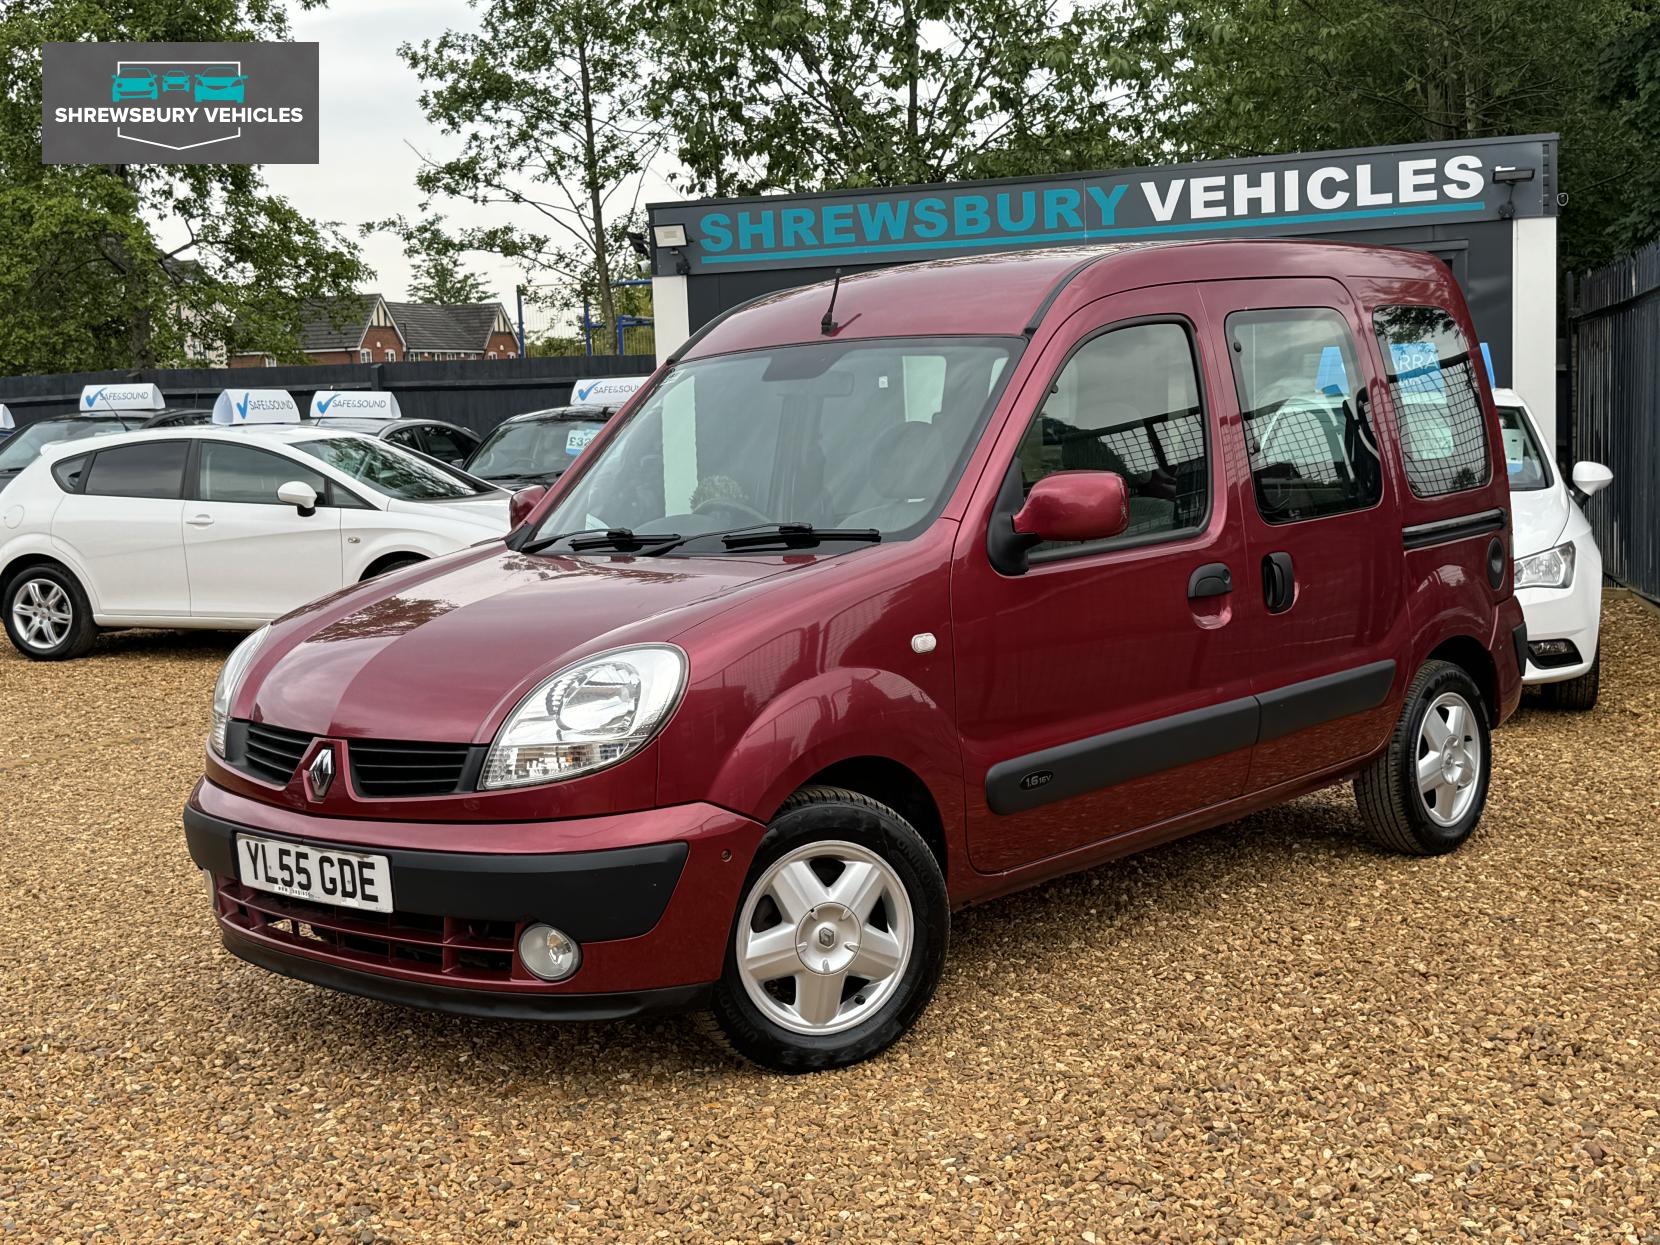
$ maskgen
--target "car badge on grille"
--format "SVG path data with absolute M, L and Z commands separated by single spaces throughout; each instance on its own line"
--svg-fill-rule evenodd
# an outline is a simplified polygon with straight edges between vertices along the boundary
M 306 770 L 310 797 L 314 802 L 322 800 L 327 794 L 335 775 L 334 754 L 332 746 L 325 744 L 318 752 Z

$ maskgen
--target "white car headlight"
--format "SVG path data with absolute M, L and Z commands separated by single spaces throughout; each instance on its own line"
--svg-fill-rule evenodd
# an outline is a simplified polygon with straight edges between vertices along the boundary
M 213 752 L 222 758 L 226 756 L 226 739 L 231 703 L 257 651 L 271 629 L 266 625 L 252 633 L 235 647 L 227 659 L 214 688 L 212 704 L 212 728 L 209 742 Z
M 687 681 L 687 656 L 678 648 L 666 645 L 648 645 L 621 649 L 591 657 L 559 671 L 532 689 L 518 704 L 497 733 L 485 761 L 479 787 L 487 789 L 556 782 L 607 767 L 640 749 L 656 734 L 678 703 Z
M 1519 589 L 1531 587 L 1568 588 L 1572 585 L 1575 565 L 1575 547 L 1572 541 L 1519 559 L 1515 563 L 1514 586 Z

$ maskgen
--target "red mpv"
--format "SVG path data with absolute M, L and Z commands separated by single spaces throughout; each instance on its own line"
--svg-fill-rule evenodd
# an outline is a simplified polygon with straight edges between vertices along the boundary
M 1517 706 L 1525 628 L 1511 589 L 1507 478 L 1494 407 L 1460 291 L 1439 261 L 1406 251 L 1294 242 L 1210 242 L 1040 251 L 909 265 L 766 296 L 716 320 L 679 349 L 551 490 L 518 495 L 512 535 L 327 597 L 262 629 L 231 654 L 216 690 L 206 773 L 183 815 L 192 858 L 207 873 L 225 946 L 271 971 L 378 999 L 485 1016 L 603 1018 L 707 1003 L 738 1052 L 791 1073 L 846 1064 L 878 1053 L 913 1025 L 939 981 L 952 910 L 1353 778 L 1361 820 L 1388 847 L 1422 855 L 1455 849 L 1480 819 L 1491 771 L 1490 732 Z

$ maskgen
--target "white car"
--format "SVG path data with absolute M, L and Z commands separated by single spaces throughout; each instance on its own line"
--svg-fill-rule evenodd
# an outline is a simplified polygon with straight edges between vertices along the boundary
M 99 628 L 142 627 L 252 629 L 342 586 L 507 533 L 510 495 L 464 473 L 371 437 L 293 423 L 235 427 L 200 426 L 104 436 L 50 446 L 0 494 L 0 607 L 9 639 L 25 656 L 45 661 L 86 653 Z
M 1511 389 L 1494 389 L 1512 494 L 1515 591 L 1525 615 L 1529 653 L 1523 684 L 1542 687 L 1547 703 L 1563 709 L 1588 710 L 1596 704 L 1600 679 L 1599 643 L 1602 560 L 1589 524 L 1575 499 L 1585 500 L 1611 483 L 1613 474 L 1602 464 L 1579 461 L 1572 470 L 1572 492 L 1555 468 L 1523 399 Z

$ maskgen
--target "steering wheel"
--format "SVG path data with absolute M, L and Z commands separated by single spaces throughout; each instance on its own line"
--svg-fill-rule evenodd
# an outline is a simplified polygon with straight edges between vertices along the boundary
M 729 498 L 710 498 L 693 507 L 692 513 L 700 515 L 723 510 L 740 518 L 751 518 L 760 523 L 769 523 L 773 521 L 766 515 L 745 503 Z

